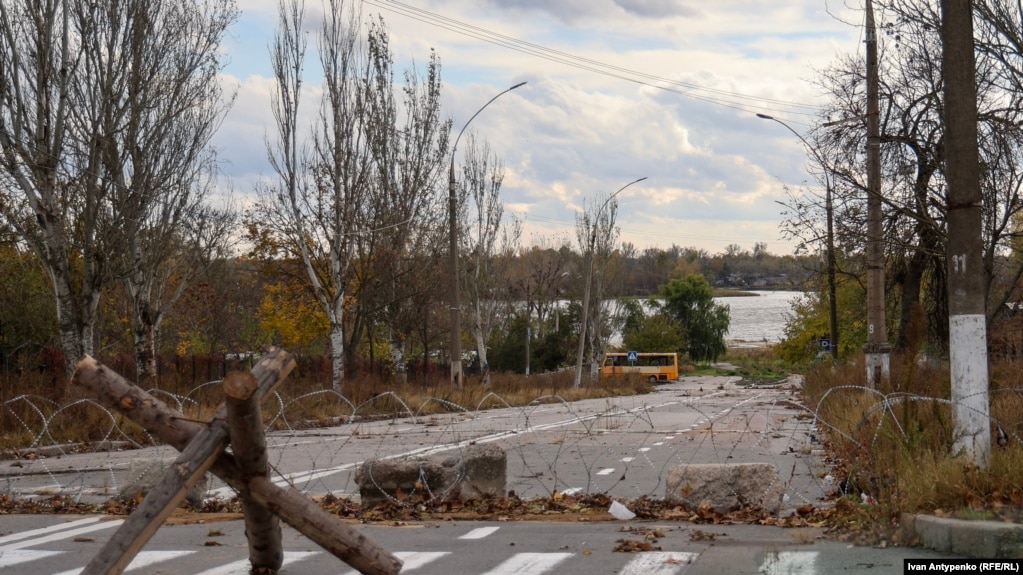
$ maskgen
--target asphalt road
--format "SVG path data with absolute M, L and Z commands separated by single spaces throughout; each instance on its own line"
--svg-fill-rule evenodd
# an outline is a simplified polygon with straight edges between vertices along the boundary
M 820 539 L 815 529 L 788 529 L 760 526 L 705 526 L 660 522 L 651 523 L 630 521 L 589 523 L 531 522 L 432 522 L 383 526 L 360 525 L 355 528 L 405 561 L 403 572 L 418 575 L 482 574 L 487 575 L 597 575 L 695 575 L 712 574 L 805 575 L 826 574 L 873 575 L 903 573 L 903 558 L 940 558 L 938 554 L 921 549 L 853 547 L 844 543 Z M 0 516 L 0 573 L 31 573 L 37 575 L 74 575 L 95 555 L 119 523 L 92 517 L 69 519 L 55 516 Z M 130 566 L 127 572 L 169 575 L 248 575 L 250 565 L 242 521 L 162 527 Z M 287 527 L 284 531 L 285 574 L 330 575 L 354 573 L 351 569 Z M 644 553 L 614 551 L 624 541 L 649 543 L 652 548 Z

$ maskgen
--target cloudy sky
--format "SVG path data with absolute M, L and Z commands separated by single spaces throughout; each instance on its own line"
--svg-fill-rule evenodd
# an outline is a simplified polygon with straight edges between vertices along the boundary
M 471 130 L 488 139 L 507 167 L 502 193 L 507 211 L 525 220 L 526 242 L 536 237 L 574 236 L 574 217 L 584 206 L 643 176 L 647 178 L 618 194 L 621 238 L 641 248 L 677 245 L 720 253 L 731 243 L 750 250 L 756 242 L 766 242 L 771 253 L 790 253 L 794 246 L 779 234 L 784 186 L 817 185 L 805 173 L 806 154 L 798 139 L 781 125 L 756 118 L 756 112 L 774 115 L 802 133 L 813 123 L 820 93 L 813 83 L 815 71 L 827 65 L 839 54 L 862 50 L 860 0 L 403 0 L 362 0 L 363 14 L 382 14 L 389 29 L 398 65 L 426 61 L 433 47 L 441 58 L 445 114 L 453 119 L 456 133 L 476 110 L 503 89 L 525 80 L 528 84 L 499 98 L 473 121 Z M 276 0 L 237 0 L 242 15 L 224 44 L 229 58 L 225 81 L 238 96 L 215 142 L 237 195 L 246 196 L 260 177 L 269 177 L 264 141 L 271 132 L 269 47 L 276 22 Z M 307 0 L 307 14 L 320 9 L 319 0 Z

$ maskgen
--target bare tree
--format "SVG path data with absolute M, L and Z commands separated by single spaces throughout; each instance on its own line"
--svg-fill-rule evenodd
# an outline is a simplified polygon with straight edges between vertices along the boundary
M 303 30 L 304 10 L 302 3 L 280 3 L 280 22 L 272 53 L 277 90 L 274 110 L 279 136 L 269 155 L 280 180 L 274 185 L 261 190 L 261 200 L 253 212 L 252 226 L 271 230 L 283 252 L 303 262 L 310 291 L 322 305 L 329 319 L 333 389 L 342 390 L 346 364 L 362 337 L 374 334 L 374 324 L 382 317 L 392 319 L 392 342 L 398 350 L 404 349 L 398 319 L 411 296 L 406 276 L 431 236 L 431 214 L 448 127 L 439 117 L 440 80 L 438 59 L 432 56 L 423 79 L 413 71 L 406 72 L 400 103 L 396 98 L 388 34 L 381 20 L 370 24 L 363 41 L 361 16 L 354 3 L 332 0 L 326 1 L 317 46 L 324 80 L 318 118 L 305 151 L 299 132 L 299 112 L 306 47 Z M 393 364 L 404 365 L 399 356 Z
M 198 124 L 195 106 L 211 106 L 204 91 L 197 101 L 189 91 L 198 76 L 215 77 L 218 67 L 218 42 L 236 12 L 232 3 L 177 0 L 132 0 L 114 3 L 99 3 L 80 0 L 13 0 L 0 5 L 0 105 L 0 151 L 3 167 L 0 177 L 12 192 L 3 205 L 4 216 L 42 261 L 53 283 L 62 350 L 68 375 L 81 355 L 92 352 L 97 308 L 104 286 L 127 273 L 117 255 L 131 250 L 126 241 L 143 230 L 145 214 L 165 190 L 158 186 L 136 185 L 147 179 L 157 183 L 161 159 L 146 158 L 150 136 L 161 131 L 181 144 L 191 138 L 204 144 L 211 126 Z
M 462 225 L 463 230 L 461 252 L 468 254 L 468 260 L 464 267 L 464 286 L 471 319 L 471 330 L 476 341 L 478 360 L 483 371 L 484 385 L 489 383 L 487 344 L 502 310 L 506 304 L 505 298 L 499 297 L 498 290 L 508 285 L 498 280 L 495 265 L 495 258 L 501 237 L 502 221 L 504 210 L 499 194 L 504 175 L 503 164 L 492 152 L 486 140 L 479 140 L 474 134 L 470 134 L 466 148 L 461 185 Z M 512 223 L 511 232 L 517 239 L 520 227 Z
M 577 241 L 583 254 L 587 257 L 586 284 L 582 314 L 585 328 L 580 330 L 580 338 L 589 343 L 587 356 L 585 346 L 580 343 L 577 362 L 582 361 L 590 366 L 590 380 L 595 379 L 609 335 L 606 327 L 611 315 L 610 302 L 605 302 L 605 287 L 610 286 L 614 270 L 607 265 L 611 260 L 620 231 L 616 224 L 617 209 L 618 205 L 615 197 L 623 188 L 605 198 L 599 206 L 593 204 L 576 216 L 576 231 Z

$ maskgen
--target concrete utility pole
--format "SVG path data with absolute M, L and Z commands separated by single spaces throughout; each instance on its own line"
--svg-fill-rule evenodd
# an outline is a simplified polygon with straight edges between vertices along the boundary
M 986 317 L 984 284 L 980 174 L 978 159 L 977 101 L 971 0 L 942 0 L 943 76 L 945 87 L 945 152 L 948 212 L 947 269 L 949 301 L 950 359 L 955 451 L 967 454 L 978 466 L 987 467 L 990 456 L 990 433 Z
M 450 311 L 451 315 L 450 370 L 451 384 L 457 388 L 461 388 L 463 384 L 460 315 L 460 302 L 458 266 L 458 238 L 456 181 L 454 167 L 454 158 L 458 143 L 470 123 L 490 104 L 504 94 L 525 85 L 525 81 L 503 90 L 488 101 L 470 117 L 457 136 L 452 149 L 449 167 L 449 261 L 451 280 L 451 294 Z
M 867 277 L 867 300 L 868 340 L 864 349 L 866 358 L 866 374 L 868 385 L 874 386 L 890 377 L 890 346 L 887 340 L 884 301 L 885 297 L 884 258 L 880 168 L 880 133 L 877 41 L 873 9 L 871 0 L 866 0 L 867 111 L 867 174 L 868 184 Z

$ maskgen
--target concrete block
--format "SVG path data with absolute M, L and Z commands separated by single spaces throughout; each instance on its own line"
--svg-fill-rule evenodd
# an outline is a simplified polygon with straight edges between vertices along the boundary
M 166 458 L 146 458 L 133 460 L 130 465 L 117 494 L 120 499 L 128 499 L 133 498 L 140 493 L 144 497 L 161 480 L 176 458 L 170 457 Z M 203 503 L 210 484 L 209 474 L 205 474 L 198 482 L 186 495 L 186 499 L 193 507 L 200 508 Z
M 738 463 L 734 464 L 693 464 L 673 467 L 669 471 L 666 486 L 666 500 L 685 504 L 691 508 L 695 508 L 705 501 L 718 512 L 725 512 L 750 504 L 758 505 L 768 512 L 775 513 L 781 508 L 786 488 L 773 464 L 765 463 Z
M 363 507 L 367 508 L 390 501 L 405 503 L 423 503 L 453 499 L 464 500 L 504 495 L 507 477 L 507 456 L 503 449 L 492 445 L 473 445 L 457 453 L 425 458 L 369 460 L 360 466 L 356 473 L 355 480 L 359 487 Z

